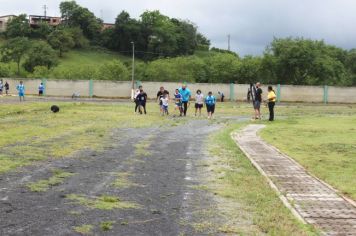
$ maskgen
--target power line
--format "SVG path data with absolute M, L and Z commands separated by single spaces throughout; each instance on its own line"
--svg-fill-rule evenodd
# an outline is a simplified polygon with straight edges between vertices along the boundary
M 231 36 L 232 35 L 228 34 L 228 50 L 229 52 L 231 48 L 230 47 L 230 42 Z

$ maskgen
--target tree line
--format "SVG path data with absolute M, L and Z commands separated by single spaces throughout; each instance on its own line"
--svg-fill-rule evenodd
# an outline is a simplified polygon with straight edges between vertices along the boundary
M 60 26 L 52 27 L 45 22 L 40 22 L 35 28 L 31 28 L 26 15 L 20 15 L 9 22 L 4 36 L 7 40 L 1 48 L 0 76 L 9 76 L 10 72 L 7 62 L 14 62 L 17 66 L 17 75 L 20 76 L 22 67 L 28 72 L 30 77 L 48 77 L 62 79 L 100 79 L 123 80 L 129 79 L 131 64 L 117 60 L 95 68 L 70 69 L 72 68 L 56 69 L 58 59 L 71 49 L 78 49 L 91 47 L 104 48 L 124 54 L 131 55 L 132 51 L 132 42 L 135 42 L 137 62 L 135 72 L 137 80 L 146 81 L 176 81 L 218 83 L 251 83 L 257 81 L 273 84 L 318 85 L 326 84 L 347 86 L 356 84 L 356 49 L 346 50 L 327 44 L 323 41 L 300 38 L 275 38 L 266 48 L 261 56 L 248 56 L 240 57 L 237 53 L 216 48 L 210 48 L 210 41 L 202 34 L 198 32 L 197 26 L 186 20 L 171 18 L 162 14 L 158 11 L 146 11 L 137 19 L 130 17 L 129 13 L 122 11 L 117 17 L 113 28 L 103 29 L 103 21 L 96 17 L 90 10 L 79 5 L 74 1 L 65 1 L 60 4 L 60 9 L 63 21 Z

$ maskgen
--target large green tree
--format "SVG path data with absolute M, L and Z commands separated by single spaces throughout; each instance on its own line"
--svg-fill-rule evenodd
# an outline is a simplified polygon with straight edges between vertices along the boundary
M 274 39 L 273 41 L 267 49 L 265 57 L 273 61 L 275 73 L 278 81 L 287 84 L 302 84 L 317 85 L 322 84 L 337 85 L 335 84 L 346 85 L 352 83 L 344 64 L 347 58 L 347 52 L 344 50 L 333 46 L 327 45 L 322 41 L 317 41 L 300 38 L 286 38 L 284 39 Z
M 71 27 L 80 27 L 87 38 L 91 40 L 97 40 L 100 34 L 102 27 L 102 21 L 98 18 L 88 9 L 80 6 L 74 1 L 65 1 L 60 3 L 60 9 L 62 16 L 64 20 L 64 24 Z
M 9 39 L 1 48 L 1 60 L 4 62 L 9 62 L 14 61 L 17 65 L 17 75 L 20 75 L 20 67 L 22 60 L 25 56 L 30 48 L 30 44 L 29 40 L 25 37 L 17 37 L 15 38 Z
M 213 56 L 209 57 L 206 59 L 206 63 L 208 68 L 207 77 L 208 75 L 208 81 L 206 82 L 213 83 L 229 83 L 238 81 L 238 74 L 241 64 L 241 63 L 238 57 L 229 53 L 218 53 Z
M 31 30 L 28 20 L 27 16 L 26 14 L 22 14 L 16 17 L 15 17 L 7 23 L 7 26 L 5 34 L 8 38 L 21 37 L 25 37 L 30 36 Z

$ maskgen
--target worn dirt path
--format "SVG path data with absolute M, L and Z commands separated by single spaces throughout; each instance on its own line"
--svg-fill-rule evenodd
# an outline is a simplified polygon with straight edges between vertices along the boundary
M 193 209 L 202 205 L 209 206 L 211 199 L 190 186 L 201 184 L 195 175 L 195 171 L 205 152 L 204 147 L 205 137 L 212 132 L 218 130 L 219 126 L 204 120 L 195 120 L 179 126 L 138 129 L 121 129 L 113 131 L 111 143 L 106 146 L 100 151 L 82 151 L 75 156 L 59 160 L 54 160 L 34 166 L 23 168 L 11 173 L 0 175 L 0 235 L 81 235 L 74 231 L 74 226 L 91 225 L 91 235 L 194 235 L 193 229 L 189 223 L 194 222 Z M 92 201 L 104 195 L 119 197 L 122 202 L 128 201 L 136 204 L 137 208 L 104 210 L 97 209 L 91 205 L 80 204 L 68 198 L 68 194 L 76 194 Z M 65 179 L 63 183 L 50 187 L 46 192 L 32 192 L 26 185 L 41 180 L 45 180 L 51 177 L 54 169 L 75 174 Z M 112 229 L 105 232 L 100 228 L 101 222 L 113 222 Z M 121 180 L 118 188 L 112 185 L 119 176 L 126 179 Z
M 314 225 L 321 230 L 327 235 L 356 235 L 356 207 L 350 202 L 337 194 L 335 190 L 316 178 L 310 175 L 298 164 L 290 158 L 262 140 L 257 134 L 260 129 L 264 128 L 264 125 L 250 125 L 238 133 L 234 133 L 233 137 L 243 151 L 253 163 L 259 171 L 269 179 L 271 186 L 277 190 L 281 195 L 281 199 L 293 212 L 298 217 L 306 222 Z

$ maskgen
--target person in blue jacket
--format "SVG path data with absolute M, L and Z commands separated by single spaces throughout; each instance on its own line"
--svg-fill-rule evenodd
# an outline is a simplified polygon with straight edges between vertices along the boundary
M 213 96 L 211 91 L 207 94 L 209 95 L 205 98 L 205 102 L 207 109 L 208 115 L 208 119 L 211 119 L 215 111 L 216 98 Z
M 187 112 L 188 106 L 188 104 L 190 100 L 191 96 L 191 91 L 188 89 L 186 84 L 183 84 L 181 88 L 180 87 L 179 92 L 182 96 L 183 113 L 185 117 Z
M 21 101 L 25 101 L 25 87 L 22 80 L 21 82 L 20 80 L 20 84 L 17 85 L 16 89 L 17 89 L 20 101 L 21 103 Z

